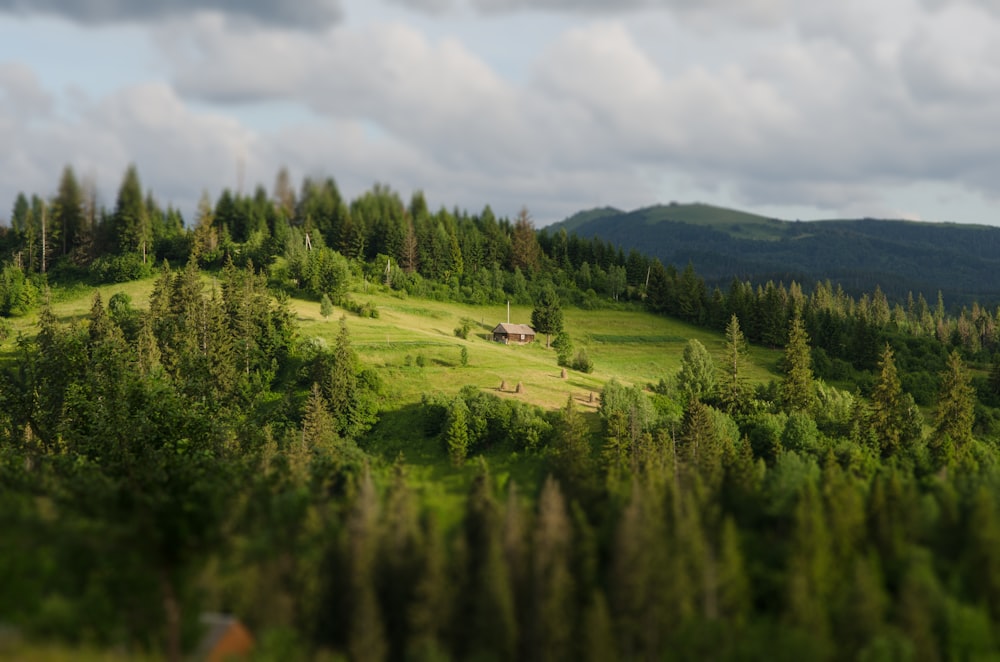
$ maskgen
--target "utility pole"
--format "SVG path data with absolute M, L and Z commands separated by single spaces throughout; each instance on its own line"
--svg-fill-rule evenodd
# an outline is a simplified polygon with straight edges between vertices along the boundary
M 46 239 L 46 213 L 47 209 L 45 204 L 43 201 L 42 206 L 41 228 L 42 232 L 41 242 L 42 240 L 41 253 L 41 272 L 46 273 L 46 254 L 47 250 Z

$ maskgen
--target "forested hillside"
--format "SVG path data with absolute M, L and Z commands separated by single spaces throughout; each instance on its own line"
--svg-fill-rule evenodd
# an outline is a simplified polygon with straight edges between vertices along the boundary
M 670 204 L 627 212 L 611 209 L 598 209 L 580 213 L 548 229 L 553 233 L 564 227 L 583 237 L 597 237 L 628 249 L 636 247 L 666 263 L 685 264 L 690 261 L 710 284 L 726 285 L 733 276 L 756 282 L 791 280 L 807 283 L 830 280 L 856 296 L 879 287 L 890 297 L 902 299 L 908 294 L 922 292 L 929 296 L 941 291 L 952 304 L 1000 303 L 1000 229 L 993 227 L 875 219 L 786 222 L 702 204 Z
M 1000 653 L 1000 310 L 973 302 L 961 308 L 917 291 L 896 299 L 879 286 L 855 295 L 836 282 L 748 281 L 731 272 L 725 287 L 712 287 L 692 263 L 678 266 L 565 230 L 536 232 L 526 209 L 514 220 L 442 207 L 433 213 L 419 192 L 407 202 L 385 185 L 345 201 L 333 180 L 292 183 L 280 172 L 273 191 L 206 196 L 190 225 L 143 190 L 131 167 L 112 208 L 100 210 L 67 168 L 53 196 L 23 195 L 3 236 L 0 315 L 0 657 L 73 659 L 88 651 L 118 660 L 147 655 L 176 660 L 195 648 L 201 612 L 235 613 L 257 637 L 257 659 L 443 660 L 677 659 L 991 659 Z M 490 342 L 509 301 L 515 322 L 534 322 L 540 341 L 526 346 Z

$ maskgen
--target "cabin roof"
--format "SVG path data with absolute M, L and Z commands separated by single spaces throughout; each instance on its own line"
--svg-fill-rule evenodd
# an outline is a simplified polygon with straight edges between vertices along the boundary
M 535 335 L 535 332 L 533 328 L 524 324 L 500 323 L 494 328 L 493 333 L 500 333 L 508 335 Z

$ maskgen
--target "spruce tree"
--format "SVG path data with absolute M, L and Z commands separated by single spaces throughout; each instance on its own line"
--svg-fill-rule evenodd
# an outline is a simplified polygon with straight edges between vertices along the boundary
M 938 465 L 947 465 L 967 449 L 972 440 L 972 429 L 974 421 L 975 393 L 958 351 L 954 349 L 949 356 L 945 370 L 941 375 L 941 384 L 934 421 L 934 430 L 930 440 L 930 446 Z
M 468 451 L 470 442 L 468 424 L 469 410 L 464 400 L 460 397 L 456 397 L 448 407 L 445 437 L 446 446 L 449 457 L 453 465 L 458 466 L 464 464 Z
M 563 312 L 557 295 L 553 287 L 549 285 L 544 288 L 535 304 L 531 317 L 531 323 L 536 332 L 546 334 L 546 347 L 550 347 L 550 335 L 559 334 L 563 329 Z
M 906 403 L 895 365 L 893 351 L 887 343 L 879 360 L 879 373 L 871 397 L 872 402 L 869 420 L 869 427 L 879 446 L 883 457 L 890 457 L 901 451 L 904 438 L 903 430 L 906 424 Z
M 550 477 L 545 481 L 539 501 L 539 511 L 533 540 L 532 569 L 532 600 L 533 616 L 529 633 L 530 642 L 529 647 L 536 659 L 550 661 L 564 660 L 570 657 L 572 628 L 576 619 L 573 578 L 569 564 L 572 539 L 572 531 L 563 496 L 556 481 Z
M 732 414 L 743 410 L 749 397 L 749 391 L 744 374 L 748 362 L 747 355 L 747 344 L 740 326 L 739 318 L 734 313 L 727 324 L 725 331 L 726 343 L 724 353 L 724 362 L 721 368 L 723 377 L 719 385 L 719 394 L 723 405 L 728 413 Z
M 701 342 L 692 338 L 685 345 L 677 378 L 678 388 L 685 403 L 694 400 L 704 400 L 714 394 L 716 386 L 716 368 L 711 356 Z
M 816 401 L 813 379 L 809 338 L 800 315 L 796 312 L 791 321 L 784 358 L 785 364 L 785 376 L 781 384 L 780 391 L 783 407 L 790 412 L 811 412 Z

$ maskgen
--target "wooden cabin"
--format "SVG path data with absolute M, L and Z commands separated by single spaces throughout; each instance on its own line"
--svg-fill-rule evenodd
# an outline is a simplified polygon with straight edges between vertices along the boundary
M 493 341 L 508 344 L 512 343 L 519 344 L 527 344 L 535 341 L 535 332 L 533 328 L 527 325 L 522 324 L 500 323 L 493 329 L 492 334 Z

